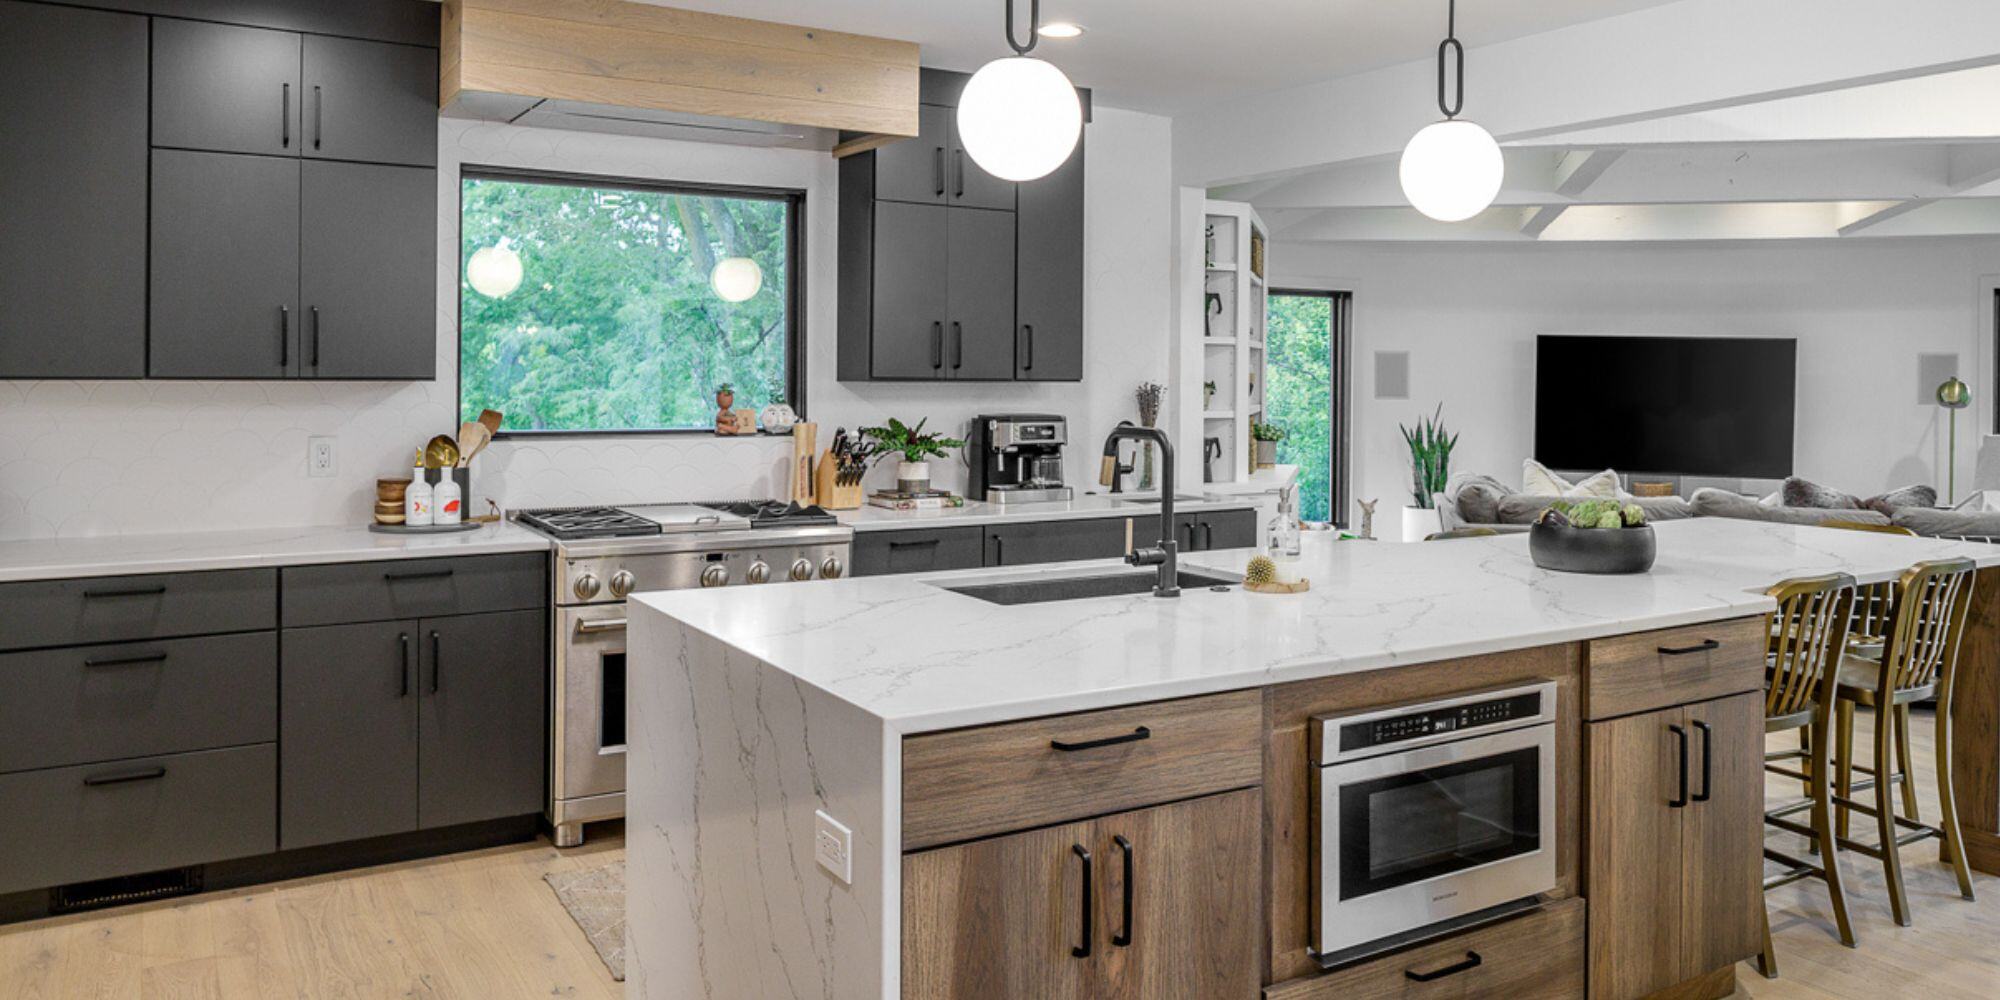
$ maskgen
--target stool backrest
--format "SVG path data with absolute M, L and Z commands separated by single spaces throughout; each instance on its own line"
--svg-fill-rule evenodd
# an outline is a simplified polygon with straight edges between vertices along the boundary
M 1922 561 L 1904 572 L 1896 583 L 1894 612 L 1882 659 L 1884 692 L 1935 685 L 1955 664 L 1971 601 L 1976 567 L 1969 559 Z
M 1780 604 L 1772 622 L 1768 646 L 1770 675 L 1768 680 L 1766 714 L 1770 718 L 1796 714 L 1829 703 L 1827 685 L 1845 649 L 1856 591 L 1856 581 L 1845 573 L 1786 580 L 1766 590 Z

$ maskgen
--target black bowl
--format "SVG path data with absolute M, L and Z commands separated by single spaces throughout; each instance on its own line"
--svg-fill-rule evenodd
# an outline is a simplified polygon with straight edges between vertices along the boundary
M 1656 537 L 1651 525 L 1611 529 L 1587 529 L 1538 523 L 1530 529 L 1529 547 L 1532 559 L 1537 566 L 1554 571 L 1591 574 L 1625 574 L 1646 572 L 1653 565 L 1656 555 Z

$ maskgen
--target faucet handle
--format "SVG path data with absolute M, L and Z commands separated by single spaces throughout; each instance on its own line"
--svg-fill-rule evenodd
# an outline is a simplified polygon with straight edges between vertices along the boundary
M 1129 556 L 1134 552 L 1134 520 L 1129 517 L 1125 519 L 1124 555 Z
M 1120 463 L 1116 454 L 1103 456 L 1101 463 L 1100 481 L 1101 485 L 1108 487 L 1115 485 L 1120 469 Z M 1128 551 L 1130 547 L 1128 543 Z

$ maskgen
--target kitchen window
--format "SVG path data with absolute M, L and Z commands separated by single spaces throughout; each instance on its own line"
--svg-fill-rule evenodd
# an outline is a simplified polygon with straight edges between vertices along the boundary
M 503 413 L 502 434 L 562 434 L 712 430 L 717 388 L 732 386 L 736 408 L 759 409 L 779 399 L 803 412 L 801 293 L 803 192 L 694 186 L 556 175 L 529 175 L 467 168 L 461 179 L 459 407 L 463 420 L 474 420 L 484 408 Z

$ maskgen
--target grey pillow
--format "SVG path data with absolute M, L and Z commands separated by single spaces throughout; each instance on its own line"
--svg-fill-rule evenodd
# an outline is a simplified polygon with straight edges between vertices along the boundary
M 1862 501 L 1862 506 L 1868 509 L 1878 511 L 1893 518 L 1898 511 L 1905 508 L 1931 508 L 1935 506 L 1937 498 L 1936 490 L 1930 486 L 1922 484 L 1912 484 Z
M 1545 495 L 1513 494 L 1500 500 L 1498 516 L 1500 524 L 1532 524 L 1544 508 L 1566 498 Z M 1693 516 L 1693 510 L 1688 501 L 1678 497 L 1632 498 L 1623 502 L 1637 505 L 1645 512 L 1649 522 L 1686 519 Z
M 1889 518 L 1877 511 L 1857 509 L 1822 508 L 1764 505 L 1753 499 L 1719 489 L 1705 488 L 1697 491 L 1691 501 L 1693 515 L 1699 517 L 1721 517 L 1789 524 L 1812 525 L 1838 521 L 1874 524 L 1889 524 Z
M 1487 525 L 1498 523 L 1498 506 L 1500 499 L 1512 491 L 1493 477 L 1473 474 L 1462 474 L 1454 477 L 1445 490 L 1448 499 L 1456 503 L 1460 518 L 1468 524 Z
M 1782 502 L 1785 507 L 1853 510 L 1862 508 L 1862 503 L 1859 498 L 1798 477 L 1788 477 L 1781 487 Z
M 1896 511 L 1890 523 L 1907 528 L 1925 536 L 2000 538 L 2000 512 L 1969 512 L 1949 511 L 1913 506 Z

